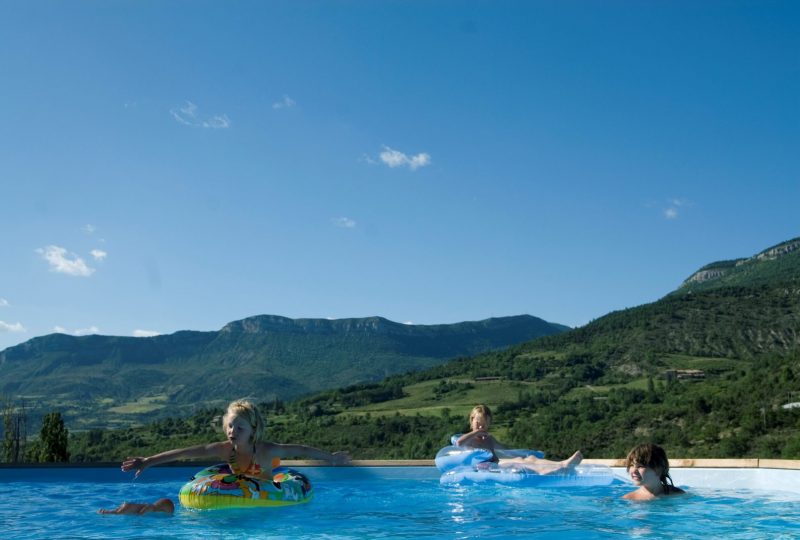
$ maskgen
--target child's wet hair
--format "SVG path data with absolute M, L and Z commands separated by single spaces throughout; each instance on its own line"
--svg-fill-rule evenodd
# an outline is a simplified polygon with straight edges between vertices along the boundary
M 645 443 L 635 447 L 627 454 L 625 467 L 628 471 L 635 464 L 639 464 L 651 469 L 660 469 L 660 479 L 662 484 L 667 487 L 674 485 L 669 472 L 669 462 L 665 450 L 660 446 L 650 443 Z
M 240 417 L 246 420 L 251 426 L 253 433 L 253 443 L 257 443 L 262 440 L 265 423 L 255 404 L 245 399 L 232 401 L 228 406 L 226 412 L 222 419 L 223 425 L 223 431 L 228 421 L 235 417 Z
M 492 418 L 492 414 L 490 409 L 487 405 L 479 404 L 474 407 L 470 413 L 469 418 L 470 425 L 472 422 L 474 417 L 479 414 L 483 415 L 485 418 L 491 422 Z
M 172 500 L 168 498 L 161 498 L 154 502 L 153 506 L 160 511 L 168 513 L 174 513 L 174 504 Z

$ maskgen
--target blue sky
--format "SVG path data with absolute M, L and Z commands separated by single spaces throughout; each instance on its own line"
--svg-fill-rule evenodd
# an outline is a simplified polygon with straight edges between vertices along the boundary
M 215 330 L 230 321 L 265 313 L 298 318 L 383 316 L 399 322 L 435 324 L 527 313 L 575 327 L 611 311 L 655 301 L 707 262 L 750 255 L 800 233 L 797 204 L 800 199 L 800 4 L 793 2 L 563 2 L 347 1 L 305 2 L 47 1 L 4 2 L 0 28 L 0 226 L 4 232 L 0 281 L 0 349 L 55 331 L 75 334 L 149 335 L 186 329 Z

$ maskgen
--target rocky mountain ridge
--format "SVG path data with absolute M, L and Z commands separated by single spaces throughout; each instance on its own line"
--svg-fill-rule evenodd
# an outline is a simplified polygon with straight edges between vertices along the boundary
M 800 237 L 780 243 L 748 258 L 741 258 L 730 260 L 714 262 L 704 266 L 694 273 L 681 284 L 682 288 L 697 284 L 705 284 L 738 273 L 744 273 L 762 263 L 777 261 L 786 256 L 796 256 L 800 251 Z

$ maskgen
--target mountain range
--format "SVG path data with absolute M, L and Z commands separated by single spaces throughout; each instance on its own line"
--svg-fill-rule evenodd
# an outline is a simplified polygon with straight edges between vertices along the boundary
M 93 335 L 80 337 L 58 334 L 38 337 L 0 352 L 0 394 L 25 400 L 34 415 L 45 410 L 60 410 L 73 426 L 121 426 L 165 415 L 177 416 L 202 407 L 213 407 L 247 395 L 266 400 L 288 400 L 320 390 L 377 380 L 393 374 L 428 368 L 457 357 L 469 356 L 569 330 L 565 327 L 526 315 L 440 325 L 413 325 L 396 323 L 380 317 L 344 319 L 293 319 L 271 315 L 263 315 L 232 322 L 215 332 L 181 331 L 173 334 L 144 338 Z
M 335 388 L 287 402 L 259 400 L 268 422 L 268 439 L 283 442 L 299 442 L 332 450 L 348 449 L 355 458 L 431 458 L 453 433 L 468 429 L 467 414 L 475 403 L 488 403 L 495 411 L 492 432 L 511 447 L 540 449 L 552 458 L 566 457 L 578 448 L 591 458 L 622 457 L 635 443 L 654 442 L 668 448 L 669 455 L 683 457 L 750 457 L 800 459 L 800 311 L 800 237 L 771 247 L 751 257 L 709 264 L 694 273 L 678 289 L 651 303 L 610 313 L 582 327 L 499 349 L 446 361 L 419 371 L 392 375 L 376 382 Z M 116 461 L 127 455 L 151 453 L 220 439 L 219 405 L 188 416 L 177 413 L 143 426 L 76 432 L 73 422 L 70 446 L 74 461 Z

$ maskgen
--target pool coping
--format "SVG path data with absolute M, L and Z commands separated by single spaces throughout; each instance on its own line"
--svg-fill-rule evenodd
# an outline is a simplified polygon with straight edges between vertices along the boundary
M 800 460 L 749 458 L 727 459 L 695 458 L 672 458 L 670 462 L 670 468 L 718 468 L 741 469 L 773 469 L 800 470 Z M 0 469 L 7 468 L 116 468 L 120 467 L 120 462 L 87 462 L 85 463 L 0 463 Z M 431 459 L 403 460 L 352 460 L 351 465 L 361 467 L 433 467 L 435 461 Z M 308 460 L 284 460 L 283 464 L 287 466 L 300 467 L 320 467 L 331 466 L 326 461 Z M 594 459 L 586 458 L 581 463 L 588 464 L 606 465 L 610 467 L 625 467 L 625 458 L 605 459 Z M 164 465 L 169 466 L 187 467 L 191 466 L 204 467 L 217 462 L 180 461 Z

